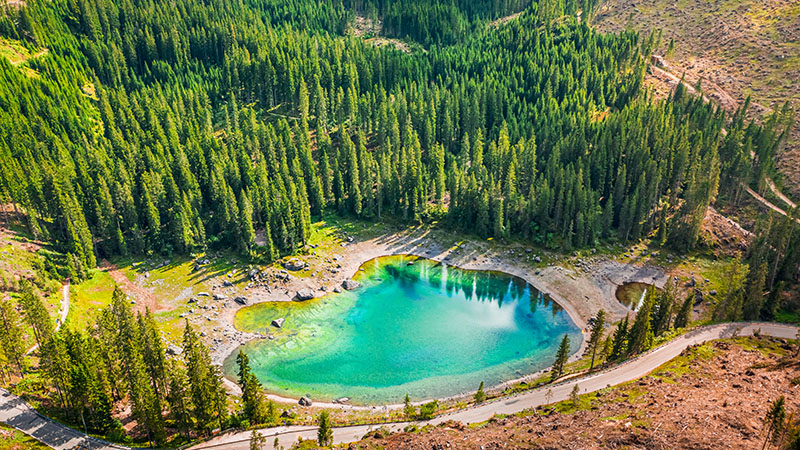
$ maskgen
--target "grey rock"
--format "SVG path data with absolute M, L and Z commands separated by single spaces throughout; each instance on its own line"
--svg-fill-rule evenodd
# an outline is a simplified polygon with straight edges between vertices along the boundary
M 295 296 L 297 300 L 302 301 L 309 300 L 314 298 L 314 293 L 310 288 L 305 288 L 298 291 L 297 290 L 296 296 Z
M 285 322 L 285 318 L 280 318 L 273 320 L 271 323 L 271 325 L 277 328 L 282 328 L 282 326 Z
M 248 299 L 245 297 L 243 296 L 239 296 L 234 298 L 234 301 L 242 305 L 247 305 L 248 303 Z
M 341 287 L 340 286 L 336 286 L 333 288 L 333 292 L 336 293 L 341 293 L 342 291 Z
M 206 297 L 210 295 L 208 292 L 201 292 L 196 295 Z
M 347 290 L 353 290 L 359 288 L 361 284 L 353 280 L 349 279 L 350 280 L 346 280 L 342 283 L 342 287 Z
M 225 295 L 221 294 L 214 294 L 213 298 L 216 300 L 223 300 L 227 298 Z
M 304 261 L 295 259 L 291 259 L 293 260 L 290 260 L 286 263 L 284 265 L 285 268 L 292 271 L 297 271 L 305 269 L 307 267 L 307 263 Z
M 304 396 L 300 398 L 298 403 L 302 406 L 311 406 L 312 404 L 312 400 L 308 397 Z

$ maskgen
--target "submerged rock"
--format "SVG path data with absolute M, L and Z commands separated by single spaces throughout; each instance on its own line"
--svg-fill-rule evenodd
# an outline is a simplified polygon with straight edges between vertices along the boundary
M 296 299 L 302 301 L 309 300 L 314 298 L 314 293 L 311 289 L 307 288 L 305 288 L 298 291 L 297 291 L 296 295 Z
M 285 322 L 285 318 L 280 318 L 273 320 L 271 323 L 271 325 L 277 328 L 281 328 L 282 326 Z
M 360 283 L 357 282 L 353 280 L 349 279 L 350 280 L 346 280 L 342 283 L 342 287 L 347 290 L 352 290 L 356 289 L 360 287 Z

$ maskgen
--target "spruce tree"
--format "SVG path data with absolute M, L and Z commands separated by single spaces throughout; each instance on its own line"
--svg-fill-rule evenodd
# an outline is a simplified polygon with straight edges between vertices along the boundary
M 626 356 L 634 355 L 646 351 L 652 346 L 653 338 L 653 332 L 651 326 L 651 314 L 654 307 L 656 295 L 656 291 L 653 289 L 648 292 L 642 304 L 637 311 L 635 320 L 628 334 L 628 338 L 627 347 L 625 352 Z
M 570 340 L 568 335 L 566 333 L 562 339 L 558 350 L 556 354 L 556 357 L 551 370 L 551 382 L 559 378 L 563 375 L 564 367 L 569 357 Z
M 319 414 L 318 419 L 318 424 L 317 441 L 320 446 L 325 447 L 330 447 L 333 443 L 333 431 L 329 414 L 327 411 L 324 411 Z
M 592 355 L 589 371 L 593 369 L 599 346 L 600 347 L 605 330 L 605 319 L 606 315 L 605 311 L 601 309 L 597 314 L 591 328 L 591 332 L 589 341 L 589 345 Z
M 22 327 L 17 313 L 13 305 L 10 300 L 4 298 L 0 303 L 0 344 L 2 344 L 3 353 L 8 360 L 13 362 L 16 367 L 20 376 L 24 376 L 25 364 L 24 357 L 25 351 L 22 336 Z
M 674 326 L 676 329 L 685 328 L 690 322 L 693 303 L 695 296 L 689 294 L 682 304 L 677 314 L 674 322 Z

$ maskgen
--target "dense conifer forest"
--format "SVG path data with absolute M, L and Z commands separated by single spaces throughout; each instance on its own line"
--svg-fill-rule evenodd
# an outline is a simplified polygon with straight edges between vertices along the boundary
M 527 6 L 527 14 L 501 27 L 477 27 L 465 36 L 432 37 L 433 30 L 455 30 L 446 16 L 419 13 L 431 22 L 408 18 L 397 19 L 397 26 L 427 35 L 421 42 L 453 42 L 410 54 L 374 46 L 341 33 L 357 9 L 369 10 L 393 20 L 394 3 L 276 2 L 66 0 L 51 2 L 32 1 L 22 8 L 5 8 L 0 20 L 0 35 L 48 53 L 27 63 L 34 73 L 24 72 L 2 59 L 0 154 L 3 166 L 0 198 L 24 209 L 33 234 L 58 242 L 78 266 L 93 267 L 98 257 L 147 252 L 184 253 L 208 247 L 232 247 L 267 262 L 306 243 L 311 219 L 326 209 L 368 218 L 392 217 L 409 223 L 437 219 L 454 228 L 468 229 L 483 237 L 517 236 L 545 246 L 584 247 L 611 235 L 634 240 L 655 230 L 680 250 L 694 247 L 705 208 L 717 196 L 720 180 L 734 186 L 751 176 L 751 148 L 759 161 L 770 160 L 780 139 L 781 120 L 760 127 L 733 117 L 733 131 L 722 132 L 728 120 L 720 110 L 678 89 L 668 101 L 652 101 L 641 82 L 658 35 L 598 35 L 572 13 L 591 4 L 550 0 Z M 403 9 L 405 15 L 428 8 L 453 10 L 470 26 L 523 6 L 520 2 L 419 2 Z
M 735 205 L 746 185 L 762 185 L 787 134 L 791 113 L 786 107 L 761 124 L 745 121 L 746 105 L 732 117 L 680 85 L 668 98 L 657 100 L 642 84 L 652 51 L 659 45 L 659 34 L 601 34 L 590 28 L 594 0 L 419 0 L 396 2 L 385 0 L 28 0 L 24 5 L 0 6 L 0 38 L 26 48 L 32 56 L 21 67 L 0 56 L 0 219 L 7 220 L 7 206 L 22 211 L 30 234 L 53 243 L 67 256 L 64 267 L 46 266 L 50 275 L 81 279 L 100 259 L 135 254 L 180 254 L 231 247 L 254 262 L 266 263 L 296 251 L 308 241 L 312 220 L 326 213 L 411 224 L 437 221 L 442 228 L 470 232 L 482 238 L 514 238 L 539 246 L 568 251 L 611 239 L 630 241 L 648 236 L 681 252 L 696 247 L 706 209 L 720 196 Z M 166 359 L 159 329 L 149 313 L 134 316 L 121 290 L 91 331 L 54 333 L 46 310 L 30 285 L 21 287 L 23 314 L 41 346 L 41 369 L 67 419 L 89 431 L 122 438 L 124 432 L 111 415 L 112 404 L 127 398 L 149 441 L 165 442 L 165 420 L 188 439 L 230 424 L 221 377 L 195 331 L 187 323 L 180 358 Z M 800 238 L 790 218 L 760 222 L 748 269 L 737 259 L 729 264 L 730 282 L 714 312 L 716 320 L 773 319 L 781 286 L 797 277 Z M 644 311 L 628 330 L 628 318 L 613 336 L 602 343 L 602 320 L 593 347 L 605 346 L 612 361 L 642 352 L 659 335 L 688 324 L 693 299 L 679 301 L 670 290 L 647 296 Z M 242 354 L 238 361 L 247 421 L 272 424 L 276 416 Z M 412 52 L 377 47 L 349 32 L 357 16 L 383 22 L 383 34 L 417 44 Z M 7 372 L 23 374 L 23 347 L 18 335 L 2 334 Z M 5 324 L 21 323 L 16 310 L 4 303 L 0 316 Z M 500 25 L 490 21 L 522 11 L 520 18 Z

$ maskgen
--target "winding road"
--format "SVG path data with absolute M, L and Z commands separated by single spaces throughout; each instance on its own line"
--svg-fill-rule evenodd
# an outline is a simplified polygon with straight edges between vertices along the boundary
M 473 423 L 487 420 L 496 414 L 512 414 L 527 409 L 568 399 L 576 384 L 581 393 L 588 393 L 642 377 L 677 356 L 688 347 L 715 339 L 758 334 L 789 339 L 797 338 L 800 327 L 773 323 L 733 323 L 708 326 L 693 330 L 638 357 L 606 370 L 597 372 L 590 375 L 518 394 L 440 416 L 430 421 L 418 423 L 418 425 L 431 424 L 435 425 L 452 420 L 464 423 Z M 52 421 L 42 416 L 18 397 L 0 388 L 0 422 L 12 426 L 57 450 L 70 450 L 75 449 L 98 450 L 127 449 L 88 436 L 78 431 Z M 261 429 L 261 433 L 267 437 L 267 443 L 271 446 L 277 436 L 279 444 L 287 448 L 297 442 L 298 438 L 315 439 L 317 428 L 313 426 L 284 426 Z M 193 447 L 194 450 L 207 449 L 248 449 L 250 432 L 241 431 L 222 435 Z M 334 443 L 354 442 L 381 425 L 364 425 L 360 426 L 338 427 L 334 429 Z M 411 422 L 388 424 L 382 426 L 392 431 L 400 431 Z
M 69 291 L 70 283 L 67 281 L 62 287 L 62 294 L 61 305 L 59 311 L 59 316 L 56 321 L 54 331 L 58 331 L 62 325 L 66 321 L 69 311 L 70 304 L 69 301 Z M 28 356 L 38 349 L 39 345 L 36 344 L 26 351 L 25 356 Z
M 789 339 L 796 338 L 800 328 L 795 326 L 767 323 L 735 323 L 715 325 L 696 329 L 638 357 L 604 371 L 576 379 L 534 390 L 437 417 L 431 421 L 418 423 L 418 425 L 431 424 L 435 425 L 451 420 L 467 423 L 473 423 L 487 420 L 496 414 L 511 414 L 527 409 L 568 399 L 575 385 L 579 387 L 581 394 L 591 392 L 639 378 L 677 356 L 687 347 L 716 339 L 757 334 Z M 272 445 L 276 436 L 279 444 L 287 448 L 298 441 L 298 438 L 315 439 L 317 428 L 313 426 L 270 427 L 259 431 L 267 438 L 268 448 Z M 206 449 L 248 449 L 250 432 L 238 432 L 220 436 L 191 448 L 195 450 Z M 334 429 L 334 443 L 345 443 L 355 441 L 381 425 L 364 425 L 362 426 L 340 427 Z M 382 425 L 391 431 L 400 431 L 411 422 Z

